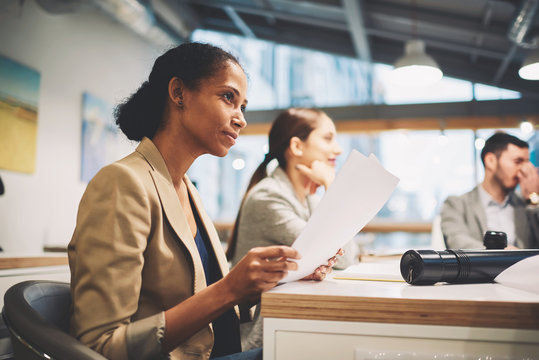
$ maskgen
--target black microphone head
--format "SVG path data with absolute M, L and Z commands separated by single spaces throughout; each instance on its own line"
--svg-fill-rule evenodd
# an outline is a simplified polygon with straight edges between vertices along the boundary
M 424 259 L 440 259 L 435 250 L 407 250 L 401 258 L 400 267 L 401 275 L 406 282 L 417 285 L 426 284 L 431 284 L 435 283 L 428 279 L 429 271 L 425 272 L 425 267 L 429 267 L 429 262 L 425 263 Z M 425 278 L 425 273 L 427 273 L 427 278 Z
M 507 236 L 505 232 L 497 231 L 486 231 L 485 235 L 484 236 L 483 243 L 486 249 L 505 249 L 507 246 Z
M 459 269 L 458 262 L 454 254 L 448 251 L 422 250 L 407 250 L 401 258 L 400 267 L 401 274 L 406 282 L 415 285 L 431 285 L 441 281 L 445 281 L 449 278 L 458 275 Z
M 3 195 L 5 191 L 4 185 L 0 176 L 0 195 Z

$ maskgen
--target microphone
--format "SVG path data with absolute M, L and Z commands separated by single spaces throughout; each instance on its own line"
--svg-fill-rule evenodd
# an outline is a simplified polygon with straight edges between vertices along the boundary
M 508 244 L 506 232 L 496 231 L 487 231 L 484 236 L 483 243 L 486 249 L 502 249 L 506 248 Z
M 3 195 L 5 191 L 4 185 L 0 176 L 0 195 Z
M 507 268 L 521 260 L 531 256 L 539 255 L 539 250 L 453 250 L 449 249 L 444 251 L 426 250 L 407 250 L 401 258 L 400 267 L 401 275 L 407 283 L 415 285 L 431 285 L 438 282 L 459 283 L 479 283 L 492 282 L 496 276 Z

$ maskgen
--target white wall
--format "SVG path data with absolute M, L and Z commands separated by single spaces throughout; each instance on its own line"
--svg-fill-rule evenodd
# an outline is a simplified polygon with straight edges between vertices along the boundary
M 97 10 L 87 10 L 72 14 L 53 15 L 46 12 L 32 1 L 24 1 L 22 9 L 17 6 L 8 9 L 0 7 L 0 54 L 36 70 L 41 74 L 39 98 L 36 166 L 34 174 L 26 174 L 0 169 L 0 175 L 7 191 L 0 198 L 0 245 L 7 253 L 40 253 L 44 246 L 66 246 L 74 228 L 78 203 L 86 185 L 80 181 L 81 145 L 81 104 L 83 92 L 89 92 L 115 105 L 120 100 L 130 95 L 147 78 L 155 57 L 162 52 L 128 29 Z M 126 153 L 133 147 L 126 141 Z

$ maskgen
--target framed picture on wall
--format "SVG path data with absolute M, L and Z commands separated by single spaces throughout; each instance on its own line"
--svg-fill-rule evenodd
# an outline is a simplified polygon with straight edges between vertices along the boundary
M 102 167 L 119 159 L 127 154 L 124 143 L 121 141 L 119 131 L 113 120 L 113 108 L 108 102 L 85 91 L 82 101 L 82 123 L 81 180 L 88 183 Z
M 37 135 L 38 107 L 40 80 L 40 73 L 24 65 L 4 57 L 0 56 L 0 168 L 25 173 L 33 173 L 35 169 L 37 142 Z

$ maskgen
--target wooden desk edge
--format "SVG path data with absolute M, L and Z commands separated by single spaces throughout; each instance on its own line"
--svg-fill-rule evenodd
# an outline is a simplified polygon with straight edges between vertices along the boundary
M 315 295 L 264 293 L 262 297 L 261 316 L 266 317 L 277 318 L 365 322 L 429 325 L 440 325 L 497 328 L 526 329 L 539 329 L 539 303 L 488 301 L 468 301 L 446 300 L 413 299 L 377 298 L 362 297 Z
M 38 267 L 47 266 L 51 266 L 68 265 L 68 259 L 67 255 L 48 256 L 44 256 L 12 257 L 0 258 L 0 270 L 21 268 Z

